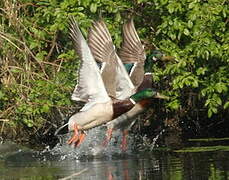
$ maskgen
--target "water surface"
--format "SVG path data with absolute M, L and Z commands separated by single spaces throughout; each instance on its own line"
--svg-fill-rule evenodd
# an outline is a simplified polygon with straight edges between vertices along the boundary
M 111 157 L 88 158 L 78 159 L 71 159 L 61 156 L 54 155 L 51 153 L 40 153 L 26 150 L 26 151 L 17 150 L 19 151 L 11 153 L 5 158 L 1 158 L 0 163 L 0 179 L 4 180 L 9 179 L 60 179 L 74 174 L 83 170 L 85 171 L 70 179 L 78 179 L 87 180 L 91 179 L 95 180 L 108 179 L 166 179 L 191 179 L 195 180 L 200 179 L 229 179 L 229 152 L 220 151 L 216 152 L 175 153 L 163 152 L 140 153 L 129 155 L 124 154 L 111 156 Z
M 181 180 L 185 179 L 189 180 L 216 179 L 229 179 L 229 151 L 225 148 L 213 148 L 209 147 L 209 151 L 199 152 L 192 149 L 183 151 L 165 151 L 155 148 L 154 151 L 143 152 L 129 151 L 126 154 L 113 147 L 107 147 L 106 151 L 101 152 L 96 155 L 92 153 L 93 146 L 91 144 L 95 143 L 95 138 L 93 141 L 87 142 L 79 149 L 75 149 L 65 145 L 60 145 L 51 150 L 47 149 L 43 151 L 36 151 L 10 143 L 0 144 L 0 180 L 19 179 L 19 180 L 36 179 L 43 180 L 50 179 L 66 179 L 93 180 L 123 180 L 162 179 Z

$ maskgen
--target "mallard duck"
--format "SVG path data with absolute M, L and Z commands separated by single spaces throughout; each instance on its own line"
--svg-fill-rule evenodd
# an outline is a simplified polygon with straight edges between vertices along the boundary
M 80 68 L 78 72 L 78 82 L 73 94 L 74 100 L 86 102 L 82 109 L 77 113 L 70 117 L 68 123 L 67 123 L 69 131 L 74 131 L 73 136 L 69 139 L 68 144 L 74 144 L 77 146 L 82 143 L 86 135 L 84 131 L 101 125 L 110 121 L 114 119 L 133 108 L 136 103 L 143 101 L 148 98 L 159 97 L 158 93 L 152 89 L 149 88 L 142 91 L 134 94 L 121 100 L 110 97 L 107 92 L 99 69 L 88 45 L 81 32 L 74 18 L 70 18 L 70 35 L 73 41 L 75 49 L 81 60 Z M 127 73 L 125 78 L 122 74 L 122 80 L 116 79 L 117 85 L 121 85 L 117 88 L 125 88 L 121 86 L 124 81 L 124 85 L 128 80 L 124 80 L 129 78 Z M 121 69 L 125 69 L 121 62 L 117 61 L 112 64 L 116 64 L 116 74 L 118 74 Z M 112 60 L 117 60 L 117 57 Z M 131 92 L 133 90 L 127 90 Z
M 122 48 L 119 52 L 119 56 L 116 54 L 112 40 L 108 30 L 104 22 L 101 20 L 94 23 L 93 27 L 90 29 L 88 37 L 88 44 L 90 48 L 95 59 L 100 62 L 105 63 L 109 66 L 109 62 L 115 58 L 120 61 L 120 56 L 123 62 L 129 65 L 132 63 L 135 65 L 131 65 L 131 70 L 129 74 L 131 80 L 135 87 L 135 91 L 139 92 L 141 88 L 141 90 L 152 87 L 152 79 L 151 74 L 145 74 L 144 69 L 144 62 L 146 57 L 145 55 L 144 48 L 137 34 L 133 24 L 133 19 L 124 25 L 123 32 L 123 41 Z M 104 145 L 108 143 L 112 135 L 112 131 L 116 129 L 120 129 L 124 131 L 123 132 L 122 149 L 125 150 L 126 146 L 126 136 L 128 131 L 127 127 L 134 122 L 133 119 L 134 117 L 145 110 L 151 103 L 151 97 L 136 104 L 131 110 L 106 124 L 108 128 L 107 134 L 107 138 L 104 142 Z M 110 86 L 114 84 L 115 81 L 109 81 L 111 71 L 103 71 L 102 77 L 108 92 Z M 121 97 L 125 98 L 132 95 L 128 93 L 117 92 L 119 88 L 117 88 L 116 93 L 112 93 L 116 98 L 120 98 L 119 94 L 125 95 Z M 117 76 L 117 78 L 121 79 L 121 75 Z M 164 95 L 159 98 L 166 98 Z M 126 66 L 127 68 L 130 66 Z
M 147 88 L 152 88 L 153 83 L 152 80 L 152 66 L 155 61 L 164 61 L 162 62 L 170 61 L 174 61 L 175 59 L 174 57 L 165 55 L 160 50 L 154 49 L 147 57 L 146 55 L 144 47 L 137 33 L 134 25 L 133 18 L 123 25 L 123 40 L 121 48 L 118 54 L 127 70 L 132 81 L 135 86 L 137 92 Z M 153 99 L 146 99 L 144 102 L 138 103 L 129 111 L 116 119 L 112 121 L 107 123 L 107 127 L 109 128 L 108 133 L 108 139 L 111 138 L 112 129 L 121 129 L 123 132 L 123 137 L 121 146 L 123 150 L 126 150 L 127 145 L 127 141 L 126 137 L 130 129 L 135 122 L 135 117 L 149 108 L 153 104 Z M 169 99 L 168 97 L 164 96 L 160 99 Z

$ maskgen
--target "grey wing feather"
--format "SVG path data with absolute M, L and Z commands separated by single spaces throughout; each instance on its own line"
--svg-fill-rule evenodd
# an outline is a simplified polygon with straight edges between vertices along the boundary
M 137 62 L 144 61 L 146 57 L 143 44 L 141 42 L 134 26 L 133 19 L 132 19 L 123 25 L 123 42 L 120 50 L 118 54 L 119 54 L 119 56 L 124 63 L 132 63 Z
M 110 99 L 106 91 L 100 74 L 99 69 L 94 59 L 85 39 L 84 38 L 76 22 L 72 17 L 70 20 L 70 35 L 73 41 L 75 49 L 81 60 L 79 72 L 78 70 L 78 84 L 77 84 L 72 96 L 72 99 L 77 100 L 88 102 L 84 107 L 88 107 L 92 104 L 102 102 L 106 102 L 110 100 Z
M 93 23 L 93 26 L 90 28 L 88 36 L 88 44 L 94 57 L 96 61 L 104 63 L 103 64 L 101 71 L 102 78 L 107 92 L 109 96 L 116 97 L 116 58 L 115 54 L 116 54 L 112 39 L 108 30 L 104 22 L 105 21 L 100 20 Z
M 106 62 L 106 64 L 102 72 L 102 77 L 107 91 L 109 95 L 115 97 L 119 99 L 124 99 L 128 97 L 133 94 L 134 87 L 126 71 L 124 66 L 118 57 L 110 34 L 104 22 L 105 21 L 100 20 L 100 21 L 95 22 L 89 32 L 88 38 L 88 43 L 93 55 L 97 61 L 102 62 Z
M 134 63 L 134 65 L 129 75 L 131 80 L 136 88 L 142 83 L 144 75 L 144 64 L 146 57 L 143 44 L 141 42 L 134 26 L 133 19 L 132 19 L 125 24 L 124 23 L 123 30 L 123 41 L 122 46 L 119 52 L 119 56 L 121 59 L 123 63 Z
M 115 49 L 113 45 L 112 39 L 108 30 L 105 24 L 101 19 L 100 21 L 98 21 L 94 22 L 92 28 L 90 28 L 88 36 L 88 44 L 96 61 L 102 62 L 106 62 L 115 61 Z

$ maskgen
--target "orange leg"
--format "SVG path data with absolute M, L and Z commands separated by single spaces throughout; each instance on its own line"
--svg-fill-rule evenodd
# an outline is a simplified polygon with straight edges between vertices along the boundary
M 79 126 L 76 124 L 75 123 L 73 129 L 74 127 L 74 136 L 73 134 L 72 138 L 70 138 L 67 142 L 69 145 L 73 143 L 76 143 L 79 139 L 79 129 L 78 131 Z
M 107 136 L 102 145 L 105 146 L 107 146 L 108 143 L 112 137 L 113 129 L 114 128 L 109 128 L 107 131 Z
M 86 135 L 83 131 L 79 136 L 79 140 L 75 143 L 75 146 L 78 147 L 84 140 Z
M 113 180 L 113 176 L 111 172 L 109 172 L 108 176 L 108 180 Z
M 124 170 L 123 174 L 124 172 L 124 180 L 130 180 L 128 169 L 127 169 L 125 170 Z
M 121 146 L 122 151 L 126 151 L 127 149 L 127 140 L 128 130 L 124 130 L 123 133 L 122 141 Z

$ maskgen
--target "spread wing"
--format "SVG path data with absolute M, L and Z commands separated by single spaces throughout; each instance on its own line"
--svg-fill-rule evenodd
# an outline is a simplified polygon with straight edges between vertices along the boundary
M 99 21 L 94 22 L 92 27 L 90 28 L 88 36 L 88 44 L 94 57 L 96 61 L 102 62 L 106 62 L 115 61 L 115 49 L 112 40 L 111 36 L 103 20 L 99 20 Z
M 142 44 L 136 31 L 133 21 L 133 19 L 132 19 L 123 25 L 123 40 L 121 48 L 119 52 L 119 56 L 121 59 L 123 63 L 134 63 L 134 65 L 131 70 L 130 74 L 130 78 L 133 83 L 135 87 L 137 87 L 142 83 L 144 75 L 144 62 L 146 58 L 146 57 L 143 44 Z
M 134 87 L 131 81 L 127 72 L 124 67 L 123 63 L 121 61 L 118 57 L 115 50 L 111 36 L 105 24 L 102 20 L 101 20 L 94 23 L 92 28 L 90 29 L 88 39 L 89 37 L 88 43 L 93 55 L 97 61 L 101 62 L 105 62 L 105 65 L 102 71 L 102 77 L 107 91 L 109 95 L 115 97 L 119 99 L 124 99 L 132 95 L 134 90 Z
M 85 40 L 76 22 L 73 18 L 70 18 L 70 35 L 73 41 L 75 49 L 81 60 L 80 68 L 78 72 L 78 83 L 76 86 L 71 99 L 76 100 L 88 102 L 84 107 L 84 109 L 85 109 L 91 105 L 96 103 L 105 102 L 109 101 L 110 99 L 105 89 L 104 84 L 101 77 L 99 69 Z
M 102 20 L 93 23 L 93 26 L 90 28 L 88 36 L 88 44 L 94 57 L 97 62 L 103 63 L 101 70 L 101 73 L 104 84 L 107 92 L 109 96 L 116 97 L 116 58 L 115 54 L 116 54 L 112 39 L 108 30 L 105 24 Z
M 146 57 L 143 44 L 141 42 L 135 28 L 133 21 L 133 19 L 132 19 L 123 25 L 123 40 L 121 48 L 119 52 L 119 56 L 123 62 L 124 63 L 130 63 L 141 62 L 145 60 L 146 58 Z

